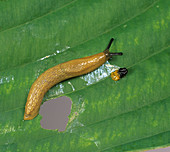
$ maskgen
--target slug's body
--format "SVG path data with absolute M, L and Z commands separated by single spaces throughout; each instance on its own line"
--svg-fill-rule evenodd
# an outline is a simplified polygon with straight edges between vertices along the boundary
M 103 64 L 111 57 L 114 55 L 122 55 L 122 53 L 110 53 L 109 50 L 110 47 L 112 42 L 113 42 L 113 39 L 111 39 L 109 44 L 105 51 L 101 53 L 96 54 L 91 56 L 73 60 L 57 65 L 49 69 L 40 75 L 31 87 L 27 100 L 25 108 L 24 120 L 30 120 L 37 116 L 43 98 L 46 92 L 53 86 L 58 83 L 67 79 L 85 74 L 90 72 L 101 66 Z

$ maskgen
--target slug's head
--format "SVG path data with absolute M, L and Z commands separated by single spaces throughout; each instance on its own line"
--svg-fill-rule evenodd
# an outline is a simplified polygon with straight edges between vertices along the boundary
M 107 60 L 113 56 L 122 55 L 124 54 L 122 52 L 114 53 L 109 52 L 109 49 L 114 40 L 112 37 L 106 49 L 103 51 L 106 56 L 106 60 Z
M 115 81 L 117 81 L 121 78 L 125 76 L 128 72 L 129 71 L 125 68 L 120 68 L 120 69 L 115 71 L 111 73 L 111 78 Z

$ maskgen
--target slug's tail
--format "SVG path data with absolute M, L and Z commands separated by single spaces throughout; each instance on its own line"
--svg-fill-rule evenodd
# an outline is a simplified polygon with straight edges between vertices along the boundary
M 103 51 L 106 55 L 106 57 L 111 58 L 112 56 L 123 55 L 123 54 L 124 53 L 120 52 L 115 53 L 109 52 L 110 47 L 114 40 L 114 38 L 111 38 L 111 39 L 106 49 Z

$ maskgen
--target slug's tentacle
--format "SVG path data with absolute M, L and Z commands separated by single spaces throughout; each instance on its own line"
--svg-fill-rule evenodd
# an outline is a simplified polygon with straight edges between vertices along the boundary
M 103 51 L 108 59 L 112 57 L 113 56 L 115 56 L 120 55 L 118 56 L 124 55 L 122 54 L 124 53 L 120 52 L 115 53 L 109 52 L 109 48 L 110 49 L 112 42 L 113 44 L 114 38 L 111 38 L 111 39 L 108 45 L 104 51 Z
M 106 49 L 104 50 L 109 50 L 112 43 L 113 43 L 114 39 L 115 38 L 111 38 L 109 43 Z
M 120 56 L 124 54 L 121 52 L 117 52 L 119 53 L 109 53 L 109 55 L 110 57 L 120 55 Z

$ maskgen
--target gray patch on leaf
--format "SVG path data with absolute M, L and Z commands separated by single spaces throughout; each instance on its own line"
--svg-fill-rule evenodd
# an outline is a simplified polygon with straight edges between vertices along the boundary
M 43 117 L 42 118 L 40 123 L 42 128 L 47 129 L 54 130 L 58 129 L 59 133 L 60 132 L 65 130 L 69 119 L 68 120 L 69 113 L 70 115 L 72 102 L 69 97 L 64 96 L 62 97 L 61 97 L 44 102 L 42 106 L 41 105 L 39 114 Z

